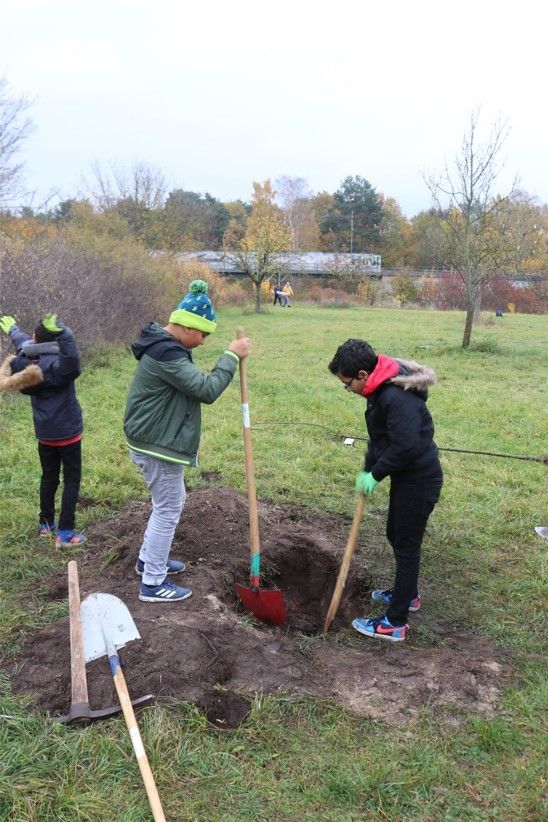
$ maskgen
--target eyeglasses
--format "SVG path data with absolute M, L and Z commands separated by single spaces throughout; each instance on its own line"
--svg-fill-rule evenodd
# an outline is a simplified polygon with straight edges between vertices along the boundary
M 357 378 L 356 377 L 352 377 L 349 382 L 343 382 L 343 386 L 345 390 L 351 390 L 352 384 Z

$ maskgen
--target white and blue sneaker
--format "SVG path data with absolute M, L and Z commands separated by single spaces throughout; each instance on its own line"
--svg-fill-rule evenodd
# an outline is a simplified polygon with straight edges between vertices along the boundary
M 410 625 L 394 626 L 385 615 L 375 618 L 358 618 L 352 621 L 352 625 L 358 632 L 366 636 L 385 639 L 396 642 L 405 640 Z
M 377 589 L 372 592 L 371 597 L 372 601 L 380 602 L 387 606 L 391 605 L 393 594 L 393 589 Z M 409 612 L 417 612 L 421 607 L 422 602 L 421 597 L 418 595 L 409 601 Z
M 179 560 L 168 559 L 167 563 L 166 574 L 171 575 L 181 573 L 185 570 L 185 564 Z M 142 576 L 144 572 L 144 563 L 142 560 L 138 559 L 135 566 L 135 571 L 137 575 Z
M 139 595 L 139 600 L 146 602 L 172 602 L 184 600 L 192 596 L 192 589 L 177 586 L 166 579 L 159 585 L 155 586 L 151 586 L 141 583 Z

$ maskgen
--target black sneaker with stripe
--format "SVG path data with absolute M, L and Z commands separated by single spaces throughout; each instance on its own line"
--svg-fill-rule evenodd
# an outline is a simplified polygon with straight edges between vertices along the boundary
M 139 600 L 146 602 L 172 602 L 184 600 L 188 598 L 192 595 L 192 590 L 187 588 L 177 586 L 166 578 L 160 585 L 154 586 L 149 586 L 141 583 L 139 595 Z

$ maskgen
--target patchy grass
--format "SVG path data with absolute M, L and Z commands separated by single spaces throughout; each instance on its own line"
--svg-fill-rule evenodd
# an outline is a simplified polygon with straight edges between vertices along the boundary
M 539 820 L 547 815 L 543 799 L 544 736 L 541 718 L 546 702 L 545 673 L 541 664 L 545 621 L 540 605 L 546 593 L 541 541 L 533 526 L 546 524 L 546 468 L 541 463 L 441 451 L 446 481 L 441 500 L 431 519 L 424 545 L 422 592 L 431 615 L 441 623 L 488 636 L 512 650 L 519 678 L 495 719 L 467 717 L 458 728 L 425 710 L 421 720 L 400 730 L 365 721 L 319 700 L 256 699 L 249 720 L 236 732 L 218 734 L 192 706 L 178 703 L 144 712 L 139 720 L 167 817 L 173 819 L 480 820 Z M 196 362 L 207 371 L 242 322 L 255 343 L 248 369 L 257 490 L 260 497 L 353 516 L 355 473 L 361 469 L 365 440 L 344 447 L 341 435 L 365 438 L 362 399 L 343 391 L 326 366 L 339 343 L 352 336 L 366 337 L 379 351 L 424 362 L 436 368 L 440 381 L 428 400 L 436 425 L 438 446 L 538 456 L 546 449 L 545 384 L 547 340 L 545 317 L 515 315 L 494 326 L 478 326 L 470 350 L 459 348 L 464 316 L 452 313 L 302 307 L 297 303 L 292 309 L 272 309 L 258 316 L 229 309 L 221 311 L 218 331 L 195 355 Z M 27 702 L 13 699 L 6 681 L 0 687 L 0 738 L 0 818 L 74 820 L 151 818 L 123 719 L 112 720 L 81 730 L 68 729 L 30 712 Z M 0 395 L 0 430 L 3 452 L 0 468 L 0 639 L 4 653 L 18 646 L 28 632 L 66 612 L 66 603 L 47 601 L 45 579 L 65 572 L 68 553 L 36 538 L 39 467 L 26 397 Z M 77 385 L 85 416 L 83 504 L 77 515 L 79 528 L 114 514 L 131 499 L 146 498 L 140 477 L 128 458 L 122 431 L 123 408 L 134 365 L 130 354 L 115 351 L 87 367 Z M 197 487 L 213 473 L 220 483 L 245 490 L 239 387 L 237 378 L 216 404 L 204 408 L 200 468 L 187 472 L 188 487 Z M 381 482 L 367 506 L 362 532 L 369 546 L 368 567 L 380 586 L 391 581 L 392 561 L 383 535 L 388 487 Z M 431 647 L 441 640 L 425 631 L 420 644 Z

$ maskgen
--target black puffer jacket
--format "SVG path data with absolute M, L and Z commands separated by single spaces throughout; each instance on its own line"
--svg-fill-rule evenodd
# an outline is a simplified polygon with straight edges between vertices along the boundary
M 432 418 L 426 406 L 428 387 L 436 382 L 435 373 L 430 369 L 415 362 L 399 360 L 400 370 L 396 376 L 383 383 L 368 397 L 365 417 L 369 438 L 364 467 L 378 482 L 387 476 L 403 480 L 442 477 L 437 447 L 433 439 L 434 429 Z
M 30 395 L 36 436 L 40 440 L 52 441 L 69 439 L 82 433 L 83 428 L 82 412 L 76 396 L 74 381 L 80 374 L 79 352 L 72 332 L 67 326 L 54 342 L 42 343 L 33 343 L 31 337 L 15 325 L 8 334 L 16 350 L 16 355 L 10 364 L 14 380 L 31 365 L 38 366 L 43 378 L 34 385 L 29 385 L 21 389 L 21 393 Z

